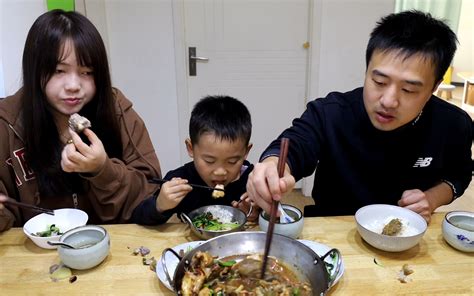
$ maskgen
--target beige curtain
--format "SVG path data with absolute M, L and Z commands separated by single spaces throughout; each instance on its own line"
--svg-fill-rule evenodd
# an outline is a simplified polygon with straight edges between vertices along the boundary
M 455 33 L 457 33 L 462 3 L 462 0 L 396 0 L 395 5 L 395 12 L 399 12 L 414 9 L 429 13 L 433 16 L 440 19 L 444 20 L 450 27 Z

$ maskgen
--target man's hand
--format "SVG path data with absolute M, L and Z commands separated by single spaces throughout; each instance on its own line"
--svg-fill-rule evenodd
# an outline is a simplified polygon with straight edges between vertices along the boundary
M 88 145 L 82 141 L 78 134 L 71 129 L 69 131 L 73 141 L 71 144 L 66 144 L 62 152 L 61 159 L 61 167 L 66 172 L 89 173 L 95 175 L 99 173 L 105 164 L 107 157 L 104 147 L 101 141 L 93 131 L 89 129 L 85 129 L 83 133 L 87 136 L 91 144 Z
M 420 190 L 416 189 L 411 189 L 413 190 L 408 190 L 404 191 L 401 198 L 398 202 L 399 206 L 409 209 L 419 214 L 429 223 L 431 219 L 431 215 L 434 210 L 430 202 L 426 193 Z
M 278 157 L 268 157 L 262 162 L 256 164 L 253 170 L 250 174 L 247 184 L 247 191 L 250 199 L 254 202 L 266 212 L 270 212 L 272 199 L 279 201 L 284 194 L 291 191 L 295 184 L 295 179 L 291 174 L 288 165 L 285 165 L 285 171 L 283 177 L 279 179 L 277 165 L 278 167 Z
M 185 179 L 178 178 L 174 178 L 166 182 L 161 185 L 161 189 L 156 201 L 156 209 L 161 213 L 167 210 L 175 208 L 182 200 L 192 189 L 191 185 L 186 184 L 189 182 Z

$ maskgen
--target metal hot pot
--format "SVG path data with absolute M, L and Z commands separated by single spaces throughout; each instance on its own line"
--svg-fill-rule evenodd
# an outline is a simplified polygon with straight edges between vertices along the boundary
M 273 237 L 269 255 L 279 259 L 295 272 L 298 277 L 303 281 L 309 282 L 313 291 L 313 295 L 325 295 L 333 283 L 341 267 L 342 261 L 340 253 L 337 249 L 332 249 L 320 258 L 311 248 L 296 240 L 279 234 L 274 234 Z M 219 258 L 237 255 L 242 255 L 258 253 L 263 254 L 265 246 L 266 232 L 236 232 L 223 235 L 210 239 L 187 253 L 184 257 L 180 257 L 175 251 L 170 248 L 164 250 L 161 258 L 164 272 L 175 293 L 179 295 L 182 279 L 185 273 L 185 270 L 190 263 L 193 256 L 197 251 L 206 251 Z M 166 252 L 172 252 L 180 260 L 172 277 L 168 272 L 165 256 Z M 327 263 L 323 260 L 328 256 L 335 259 L 335 267 Z

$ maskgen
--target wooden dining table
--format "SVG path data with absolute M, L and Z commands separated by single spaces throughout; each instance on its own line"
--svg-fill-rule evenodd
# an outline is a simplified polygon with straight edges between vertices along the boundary
M 345 269 L 340 281 L 328 291 L 328 295 L 393 295 L 400 294 L 431 295 L 435 294 L 450 295 L 459 294 L 474 295 L 474 253 L 464 253 L 453 248 L 443 239 L 441 227 L 444 213 L 435 213 L 421 242 L 413 248 L 402 252 L 392 253 L 376 249 L 365 242 L 358 233 L 354 216 L 344 216 L 305 218 L 301 239 L 311 240 L 340 250 Z M 66 280 L 54 282 L 50 279 L 49 268 L 60 261 L 56 250 L 41 249 L 26 237 L 21 228 L 13 228 L 0 234 L 0 295 L 40 294 L 45 295 L 87 295 L 91 294 L 112 295 L 174 295 L 160 281 L 155 273 L 147 266 L 142 264 L 142 256 L 133 254 L 133 249 L 144 245 L 152 251 L 148 256 L 160 257 L 163 250 L 187 242 L 200 239 L 192 233 L 187 225 L 182 223 L 167 223 L 163 225 L 149 227 L 132 224 L 112 225 L 103 225 L 110 234 L 111 246 L 109 255 L 100 265 L 88 270 L 71 270 L 78 278 L 73 284 Z M 409 264 L 414 271 L 409 283 L 402 283 L 396 277 L 404 264 Z M 259 230 L 257 225 L 249 230 Z

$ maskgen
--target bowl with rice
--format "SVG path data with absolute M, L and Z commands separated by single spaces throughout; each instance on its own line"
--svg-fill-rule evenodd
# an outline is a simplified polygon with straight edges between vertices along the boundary
M 244 231 L 244 225 L 247 221 L 247 215 L 241 210 L 230 206 L 220 205 L 212 205 L 210 206 L 204 206 L 192 211 L 188 214 L 182 213 L 180 214 L 181 220 L 189 225 L 193 233 L 197 235 L 200 238 L 205 240 L 225 234 L 233 232 Z
M 393 252 L 398 252 L 407 250 L 417 245 L 423 236 L 427 228 L 427 224 L 424 218 L 420 215 L 408 209 L 398 206 L 383 204 L 373 204 L 361 208 L 356 212 L 355 217 L 358 231 L 364 241 L 376 248 L 384 251 Z

